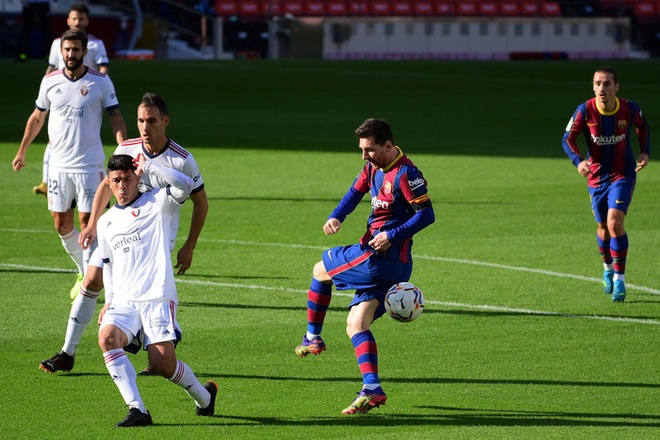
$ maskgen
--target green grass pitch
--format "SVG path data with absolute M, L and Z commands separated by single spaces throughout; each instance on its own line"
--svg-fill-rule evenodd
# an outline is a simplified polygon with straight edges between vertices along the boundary
M 592 96 L 590 78 L 598 62 L 224 62 L 112 62 L 111 71 L 131 137 L 137 136 L 135 113 L 141 94 L 149 90 L 163 95 L 170 105 L 170 136 L 193 152 L 203 171 L 210 203 L 209 215 L 189 273 L 178 278 L 183 341 L 177 351 L 202 381 L 214 378 L 220 385 L 215 418 L 196 418 L 193 403 L 181 389 L 158 377 L 139 377 L 138 383 L 156 426 L 125 431 L 113 428 L 127 410 L 104 366 L 93 325 L 85 332 L 72 373 L 49 375 L 37 369 L 39 362 L 61 349 L 70 305 L 67 293 L 74 281 L 71 262 L 62 250 L 43 199 L 30 191 L 40 179 L 45 129 L 28 153 L 28 167 L 16 174 L 10 168 L 46 64 L 0 62 L 3 81 L 0 126 L 0 184 L 4 195 L 0 208 L 0 415 L 2 439 L 224 438 L 237 439 L 447 438 L 452 439 L 660 439 L 660 270 L 660 169 L 654 160 L 640 175 L 627 224 L 631 244 L 626 279 L 630 295 L 624 304 L 612 304 L 598 283 L 601 271 L 586 186 L 563 153 L 560 142 L 565 125 L 578 103 Z M 380 351 L 380 374 L 389 402 L 366 415 L 341 416 L 362 383 L 351 346 L 344 332 L 348 295 L 335 294 L 323 333 L 329 349 L 320 356 L 298 359 L 293 352 L 306 328 L 306 295 L 312 267 L 326 247 L 355 242 L 362 234 L 370 205 L 362 203 L 336 236 L 326 237 L 320 228 L 362 165 L 353 129 L 371 115 L 390 120 L 398 143 L 426 175 L 438 221 L 416 237 L 413 281 L 423 289 L 428 304 L 420 319 L 406 325 L 384 317 L 372 326 Z M 653 129 L 660 125 L 660 62 L 613 61 L 621 76 L 620 96 L 639 101 Z M 180 239 L 187 231 L 191 205 L 183 209 Z M 107 154 L 114 148 L 107 123 L 103 133 Z M 143 353 L 131 357 L 138 370 L 147 362 Z

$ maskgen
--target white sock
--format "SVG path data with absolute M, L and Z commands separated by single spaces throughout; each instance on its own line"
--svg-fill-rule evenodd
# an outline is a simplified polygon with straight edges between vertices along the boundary
M 64 236 L 60 236 L 61 241 L 64 248 L 76 265 L 80 274 L 84 273 L 85 266 L 83 260 L 83 251 L 78 243 L 78 239 L 79 233 L 75 227 L 70 233 Z
M 613 263 L 607 264 L 608 263 L 603 263 L 604 270 L 613 270 Z
M 65 340 L 62 350 L 71 356 L 75 355 L 77 346 L 85 329 L 91 321 L 94 315 L 99 292 L 93 292 L 81 286 L 80 293 L 76 297 L 71 307 Z
M 372 391 L 380 387 L 380 384 L 364 384 L 362 389 L 364 389 Z
M 307 340 L 311 342 L 312 340 L 320 335 L 311 334 L 309 331 L 307 331 L 306 336 Z
M 107 351 L 103 354 L 106 366 L 111 377 L 114 381 L 120 392 L 127 406 L 138 409 L 145 414 L 147 411 L 136 384 L 136 380 L 137 374 L 132 364 L 129 360 L 124 350 L 120 348 Z
M 613 279 L 614 281 L 619 280 L 623 281 L 625 280 L 625 276 L 626 275 L 622 274 L 615 273 Z
M 190 367 L 186 365 L 183 361 L 177 360 L 177 365 L 173 376 L 169 380 L 181 387 L 193 398 L 199 408 L 206 408 L 210 402 L 210 394 L 199 381 Z

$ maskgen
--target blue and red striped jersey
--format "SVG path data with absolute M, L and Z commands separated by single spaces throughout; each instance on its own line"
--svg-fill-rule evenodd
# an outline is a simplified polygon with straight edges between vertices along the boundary
M 350 213 L 365 194 L 370 193 L 372 210 L 367 221 L 367 231 L 360 240 L 360 244 L 365 245 L 380 232 L 387 231 L 392 246 L 387 250 L 385 256 L 407 262 L 411 261 L 412 235 L 432 223 L 435 219 L 427 190 L 427 183 L 419 169 L 400 151 L 399 156 L 386 168 L 377 168 L 368 162 L 364 165 L 346 196 L 330 217 L 338 218 L 341 222 Z M 345 203 L 351 198 L 357 203 Z
M 611 112 L 603 112 L 597 106 L 595 97 L 578 106 L 568 124 L 562 142 L 564 150 L 576 167 L 584 160 L 576 142 L 581 132 L 586 140 L 588 152 L 587 158 L 591 163 L 587 184 L 591 187 L 600 187 L 621 179 L 635 180 L 636 176 L 635 170 L 637 163 L 637 158 L 631 146 L 633 127 L 638 138 L 640 153 L 647 153 L 650 157 L 650 134 L 648 124 L 639 106 L 633 101 L 617 98 L 617 104 L 615 110 Z

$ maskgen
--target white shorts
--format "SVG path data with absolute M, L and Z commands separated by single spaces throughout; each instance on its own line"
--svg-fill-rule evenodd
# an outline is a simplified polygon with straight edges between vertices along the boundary
M 146 349 L 151 344 L 169 341 L 176 345 L 181 338 L 181 331 L 176 318 L 177 304 L 167 299 L 155 301 L 129 301 L 122 303 L 112 304 L 107 310 L 100 325 L 100 329 L 107 325 L 114 325 L 126 334 L 128 341 L 127 345 L 131 344 L 136 337 L 141 336 L 142 348 Z
M 90 257 L 88 264 L 88 266 L 94 266 L 103 269 L 104 265 L 103 260 L 101 257 L 100 252 L 97 246 L 93 251 Z
M 92 204 L 95 193 L 104 176 L 103 172 L 79 173 L 75 173 L 65 172 L 55 168 L 50 167 L 48 173 L 48 210 L 55 212 L 64 212 L 77 206 L 79 212 L 89 213 L 92 209 Z

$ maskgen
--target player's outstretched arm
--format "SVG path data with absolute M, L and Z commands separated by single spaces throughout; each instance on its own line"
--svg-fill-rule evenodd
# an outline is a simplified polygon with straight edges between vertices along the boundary
M 194 183 L 192 179 L 188 176 L 175 169 L 160 166 L 151 161 L 144 161 L 144 157 L 141 153 L 138 157 L 142 157 L 144 163 L 138 167 L 137 173 L 141 170 L 145 173 L 155 176 L 165 181 L 169 186 L 169 194 L 179 203 L 183 203 L 190 194 Z
M 19 171 L 27 165 L 25 161 L 28 148 L 41 130 L 45 121 L 47 112 L 36 108 L 29 117 L 27 121 L 23 137 L 20 144 L 18 152 L 12 162 L 13 171 Z

